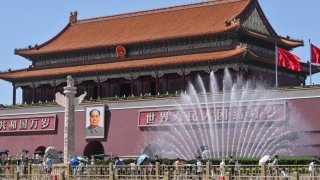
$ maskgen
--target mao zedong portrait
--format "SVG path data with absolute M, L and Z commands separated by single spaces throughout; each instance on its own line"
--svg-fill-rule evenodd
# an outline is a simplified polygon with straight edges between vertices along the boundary
M 93 109 L 89 112 L 90 120 L 90 124 L 86 129 L 86 136 L 89 137 L 95 136 L 99 137 L 103 137 L 104 135 L 104 131 L 103 127 L 99 126 L 100 118 L 100 111 L 97 109 Z

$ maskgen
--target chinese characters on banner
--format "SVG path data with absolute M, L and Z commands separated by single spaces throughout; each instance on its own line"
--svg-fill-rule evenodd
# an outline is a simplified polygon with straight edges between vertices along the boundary
M 170 109 L 144 110 L 140 111 L 139 116 L 139 121 L 138 123 L 139 127 L 174 125 L 201 124 L 218 123 L 230 123 L 266 121 L 282 121 L 286 120 L 286 102 L 281 102 L 279 103 L 274 103 L 265 105 L 256 103 L 256 104 L 245 105 L 230 107 L 230 104 L 217 104 L 214 106 L 207 108 L 198 109 L 194 109 L 186 107 L 183 111 L 179 111 L 175 109 Z
M 56 122 L 56 114 L 50 114 L 48 115 L 42 115 L 14 116 L 0 117 L 0 133 L 2 133 L 7 132 L 5 133 L 14 132 L 23 132 L 44 131 L 50 131 L 55 130 Z

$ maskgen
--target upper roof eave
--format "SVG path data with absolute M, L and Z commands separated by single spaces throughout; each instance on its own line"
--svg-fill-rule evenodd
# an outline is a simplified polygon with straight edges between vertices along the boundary
M 248 29 L 242 26 L 240 26 L 239 30 L 240 30 L 244 33 L 250 36 L 252 36 L 261 39 L 271 42 L 277 43 L 277 44 L 291 48 L 300 47 L 300 46 L 304 46 L 304 42 L 301 40 L 295 40 L 289 39 L 279 36 L 275 37 L 259 33 Z
M 31 52 L 39 49 L 43 47 L 52 42 L 64 33 L 71 25 L 71 23 L 68 23 L 59 33 L 52 38 L 45 42 L 40 45 L 36 45 L 33 47 L 29 46 L 28 48 L 15 49 L 14 52 L 14 54 L 24 56 L 24 55 L 28 55 L 29 54 L 24 52 Z
M 72 49 L 65 49 L 49 51 L 45 51 L 39 52 L 36 48 L 28 49 L 23 49 L 15 50 L 15 54 L 27 57 L 31 55 L 41 55 L 53 53 L 57 53 L 75 51 L 86 49 L 102 48 L 105 47 L 116 46 L 120 44 L 124 46 L 133 44 L 138 43 L 144 43 L 156 41 L 169 40 L 180 38 L 194 37 L 204 35 L 213 35 L 232 31 L 237 29 L 241 26 L 239 22 L 235 22 L 230 25 L 225 28 L 225 29 L 217 31 L 212 31 L 196 34 L 187 34 L 179 36 L 175 36 L 157 39 L 157 38 L 143 40 L 137 41 L 127 41 L 110 44 L 106 44 L 98 46 L 90 46 L 84 47 L 80 49 L 76 48 Z

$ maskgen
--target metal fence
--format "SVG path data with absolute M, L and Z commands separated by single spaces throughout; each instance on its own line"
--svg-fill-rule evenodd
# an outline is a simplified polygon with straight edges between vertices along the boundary
M 19 179 L 22 180 L 63 179 L 69 180 L 74 179 L 80 180 L 93 179 L 97 180 L 100 179 L 131 179 L 158 180 L 162 179 L 171 180 L 188 180 L 199 179 L 208 180 L 213 179 L 217 180 L 224 179 L 235 179 L 254 180 L 261 179 L 265 180 L 270 179 L 284 180 L 295 179 L 311 180 L 318 179 L 320 180 L 320 168 L 316 166 L 314 171 L 310 172 L 307 165 L 279 165 L 270 167 L 266 166 L 243 165 L 239 166 L 225 166 L 221 167 L 216 165 L 211 165 L 208 163 L 202 166 L 197 166 L 192 164 L 179 166 L 165 165 L 161 165 L 158 163 L 155 165 L 137 166 L 139 165 L 132 166 L 128 165 L 119 166 L 115 167 L 111 162 L 109 165 L 93 165 L 79 166 L 55 165 L 51 168 L 44 168 L 38 165 L 33 165 L 29 164 L 21 167 L 13 166 L 9 169 L 6 169 L 0 166 L 0 179 L 15 180 Z

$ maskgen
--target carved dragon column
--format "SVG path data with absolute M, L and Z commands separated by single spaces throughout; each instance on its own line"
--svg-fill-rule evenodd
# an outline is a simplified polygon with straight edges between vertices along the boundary
M 74 132 L 75 128 L 75 107 L 81 103 L 84 99 L 87 93 L 86 92 L 78 97 L 79 98 L 75 98 L 75 96 L 77 92 L 77 87 L 74 86 L 74 81 L 70 75 L 67 78 L 67 85 L 68 86 L 64 87 L 64 92 L 65 96 L 58 92 L 56 94 L 56 102 L 60 105 L 64 107 L 65 107 L 65 112 L 64 133 L 64 164 L 68 164 L 70 160 L 70 156 L 74 154 L 74 142 L 75 136 Z

